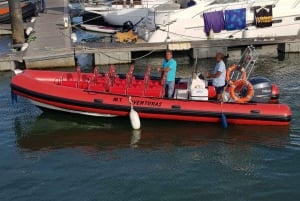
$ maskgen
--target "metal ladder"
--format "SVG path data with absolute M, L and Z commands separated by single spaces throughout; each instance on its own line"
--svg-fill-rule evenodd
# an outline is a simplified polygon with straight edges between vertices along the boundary
M 244 68 L 246 72 L 247 76 L 247 80 L 251 74 L 258 57 L 257 53 L 254 47 L 252 46 L 248 46 L 244 51 L 237 65 L 238 67 L 238 69 Z M 241 79 L 242 73 L 239 71 L 234 71 L 231 76 L 231 80 L 236 80 Z

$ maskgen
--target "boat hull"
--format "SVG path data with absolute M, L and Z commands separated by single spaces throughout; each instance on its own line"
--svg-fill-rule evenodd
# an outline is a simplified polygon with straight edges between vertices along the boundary
M 37 9 L 35 5 L 33 3 L 29 2 L 24 2 L 26 3 L 21 3 L 22 15 L 22 17 L 24 21 L 29 18 L 37 15 Z M 7 24 L 11 23 L 10 14 L 8 6 L 6 7 L 0 8 L 0 23 L 3 24 Z
M 197 5 L 185 9 L 181 9 L 168 15 L 157 12 L 150 12 L 144 23 L 137 26 L 136 30 L 140 38 L 150 43 L 164 42 L 168 36 L 171 42 L 187 41 L 195 41 L 211 39 L 221 40 L 224 39 L 247 39 L 262 40 L 266 39 L 270 40 L 274 40 L 274 37 L 299 37 L 300 31 L 300 11 L 299 13 L 300 4 L 295 0 L 286 1 L 282 0 L 273 1 L 271 0 L 262 2 L 260 1 L 236 2 L 221 4 L 212 4 L 203 6 Z M 232 30 L 223 28 L 219 31 L 207 33 L 204 31 L 206 26 L 203 15 L 205 13 L 216 11 L 222 11 L 239 9 L 247 7 L 245 15 L 246 19 L 244 23 L 246 24 L 245 28 Z M 254 6 L 273 5 L 272 18 L 272 26 L 260 27 L 253 23 L 254 15 Z
M 215 101 L 205 101 L 170 99 L 156 97 L 132 96 L 133 106 L 141 118 L 162 119 L 187 121 L 206 122 L 216 123 L 221 121 L 222 112 L 226 117 L 228 124 L 265 125 L 278 125 L 280 126 L 289 125 L 291 118 L 291 110 L 287 105 L 283 104 L 253 103 L 222 103 Z M 62 72 L 40 71 L 26 70 L 26 71 L 14 77 L 11 83 L 12 93 L 26 98 L 32 101 L 32 103 L 39 107 L 73 113 L 95 116 L 103 116 L 107 117 L 120 116 L 128 116 L 130 109 L 129 96 L 115 93 L 101 92 L 87 88 L 79 88 L 62 86 L 57 83 L 57 78 L 61 76 Z M 76 73 L 69 73 L 70 76 L 76 77 Z
M 110 34 L 114 34 L 118 31 L 120 30 L 117 29 L 112 27 L 102 26 L 95 25 L 89 24 L 82 24 L 80 25 L 82 29 L 95 32 Z

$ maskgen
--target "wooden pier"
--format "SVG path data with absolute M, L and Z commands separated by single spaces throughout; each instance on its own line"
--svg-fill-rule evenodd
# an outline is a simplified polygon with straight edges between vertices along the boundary
M 273 45 L 276 51 L 279 50 L 285 52 L 300 52 L 300 36 L 290 37 L 277 37 L 263 38 L 241 39 L 212 40 L 190 41 L 163 43 L 148 43 L 142 42 L 134 43 L 100 42 L 79 42 L 73 43 L 71 38 L 72 28 L 70 24 L 70 18 L 69 13 L 68 0 L 52 0 L 47 2 L 47 12 L 39 14 L 34 23 L 29 25 L 33 27 L 33 32 L 28 39 L 29 47 L 24 51 L 15 51 L 5 54 L 0 54 L 0 71 L 15 69 L 17 63 L 22 63 L 28 68 L 38 68 L 61 67 L 75 66 L 75 54 L 93 54 L 95 65 L 99 65 L 111 63 L 127 63 L 131 62 L 132 54 L 137 52 L 154 51 L 158 52 L 166 50 L 168 48 L 174 51 L 190 51 L 193 58 L 205 58 L 214 57 L 217 50 L 227 54 L 230 49 L 243 48 L 248 45 L 261 46 L 268 46 Z M 26 27 L 30 26 L 26 23 Z
M 122 63 L 131 62 L 131 57 L 132 53 L 137 52 L 153 51 L 154 52 L 165 51 L 166 49 L 170 49 L 174 51 L 190 51 L 190 55 L 194 58 L 210 58 L 215 56 L 216 52 L 222 52 L 225 54 L 229 54 L 230 50 L 240 48 L 242 53 L 243 48 L 247 46 L 251 45 L 259 47 L 264 46 L 274 46 L 274 51 L 291 52 L 300 52 L 300 37 L 277 37 L 263 38 L 241 39 L 212 40 L 190 41 L 175 42 L 165 43 L 138 43 L 134 44 L 122 43 L 97 43 L 93 42 L 83 43 L 78 43 L 74 44 L 74 50 L 76 54 L 94 54 L 95 65 L 101 65 L 111 63 Z
M 52 0 L 47 2 L 46 7 L 47 5 L 46 13 L 41 13 L 37 19 L 34 28 L 34 39 L 29 44 L 29 46 L 24 55 L 23 60 L 25 61 L 25 65 L 31 68 L 39 67 L 40 68 L 44 67 L 57 66 L 70 66 L 75 65 L 73 52 L 72 50 L 71 31 L 72 31 L 69 25 L 70 23 L 68 7 L 68 0 Z
M 71 34 L 72 30 L 70 25 L 70 21 L 68 13 L 68 0 L 52 0 L 47 2 L 47 13 L 40 13 L 33 25 L 33 33 L 29 36 L 28 41 L 29 45 L 27 49 L 23 51 L 13 51 L 7 54 L 0 54 L 0 70 L 9 70 L 14 68 L 14 63 L 15 61 L 24 63 L 28 68 L 58 67 L 67 66 L 75 66 L 74 53 L 71 38 Z

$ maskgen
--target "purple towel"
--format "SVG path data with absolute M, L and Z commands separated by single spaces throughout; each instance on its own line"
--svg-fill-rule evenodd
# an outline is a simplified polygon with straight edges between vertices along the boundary
M 214 33 L 218 33 L 225 29 L 225 23 L 223 11 L 213 11 L 215 12 L 211 12 L 205 13 L 203 15 L 205 28 L 205 32 L 207 36 L 208 36 L 211 29 L 212 29 Z

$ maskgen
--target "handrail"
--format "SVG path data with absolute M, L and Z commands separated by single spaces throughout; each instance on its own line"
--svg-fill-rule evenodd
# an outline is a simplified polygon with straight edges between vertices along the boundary
M 252 46 L 248 46 L 243 53 L 240 60 L 237 65 L 238 67 L 246 69 L 245 70 L 247 75 L 247 79 L 248 79 L 253 69 L 256 62 L 258 56 L 256 51 L 254 47 Z M 241 78 L 241 73 L 239 72 L 233 72 L 230 79 L 237 80 Z
M 300 2 L 300 0 L 296 0 L 298 1 L 295 1 L 292 7 L 293 8 L 295 8 Z

